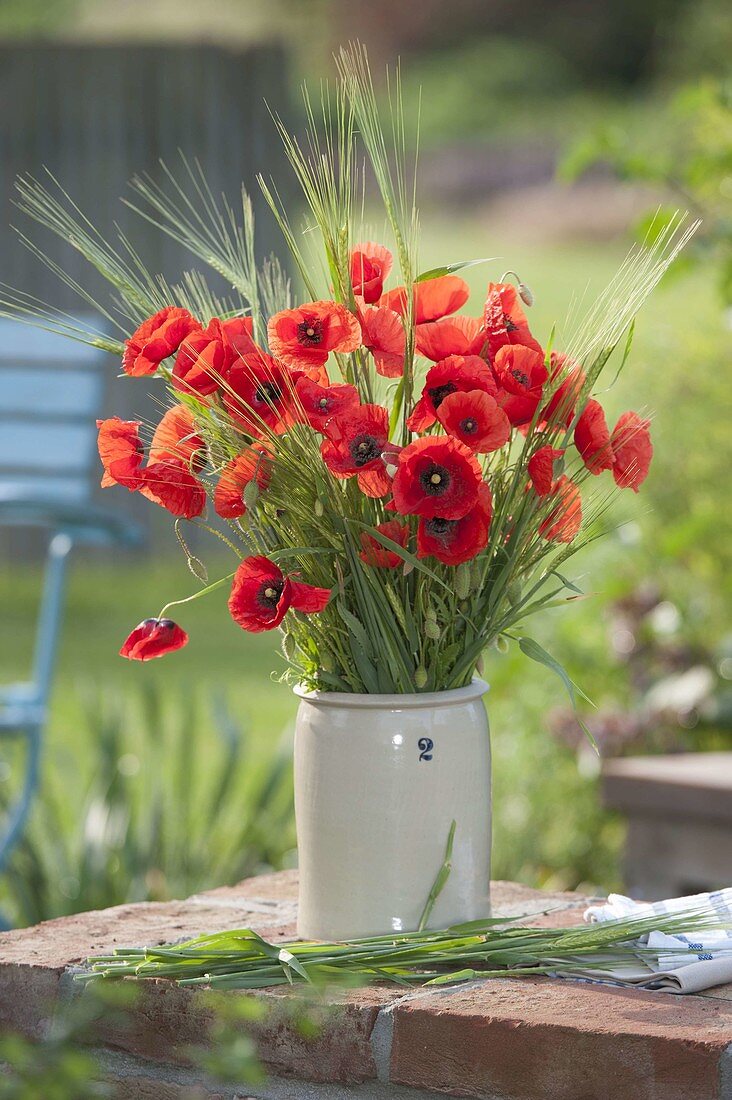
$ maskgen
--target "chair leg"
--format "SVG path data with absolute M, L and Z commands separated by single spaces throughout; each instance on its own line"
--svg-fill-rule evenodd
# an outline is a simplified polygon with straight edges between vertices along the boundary
M 22 833 L 29 813 L 39 777 L 40 755 L 42 739 L 40 727 L 31 727 L 26 730 L 28 754 L 24 784 L 19 798 L 10 815 L 7 831 L 0 841 L 0 874 L 5 868 L 9 858 Z M 0 910 L 0 930 L 6 930 L 12 927 Z

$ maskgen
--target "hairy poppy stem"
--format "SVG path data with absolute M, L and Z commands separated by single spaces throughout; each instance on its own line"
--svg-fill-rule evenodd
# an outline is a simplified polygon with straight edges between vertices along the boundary
M 235 576 L 233 572 L 219 579 L 195 593 L 185 598 L 167 603 L 162 609 L 158 617 L 160 619 L 164 618 L 167 611 L 173 607 L 188 603 L 221 587 Z

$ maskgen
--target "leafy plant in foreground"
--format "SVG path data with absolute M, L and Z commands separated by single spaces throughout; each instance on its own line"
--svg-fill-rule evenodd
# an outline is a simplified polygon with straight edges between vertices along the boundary
M 68 913 L 105 908 L 126 902 L 184 897 L 217 884 L 232 884 L 263 869 L 280 867 L 294 845 L 290 755 L 286 746 L 260 753 L 220 697 L 208 709 L 189 691 L 166 697 L 156 690 L 125 693 L 125 699 L 107 689 L 103 695 L 90 692 L 86 705 L 91 772 L 61 763 L 47 766 L 42 797 L 38 801 L 27 832 L 13 854 L 3 880 L 3 905 L 11 910 L 16 923 L 29 924 Z

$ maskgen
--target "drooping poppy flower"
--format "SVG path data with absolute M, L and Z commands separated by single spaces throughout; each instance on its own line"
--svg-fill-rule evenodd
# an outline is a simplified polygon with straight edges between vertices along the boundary
M 144 448 L 139 436 L 140 423 L 135 421 L 124 421 L 117 417 L 112 417 L 104 420 L 97 420 L 99 453 L 104 469 L 101 486 L 108 487 L 115 484 L 123 485 L 131 491 L 139 489 L 141 482 L 141 468 L 144 457 Z
M 223 468 L 214 492 L 214 508 L 217 514 L 223 518 L 235 518 L 243 516 L 247 510 L 244 498 L 247 487 L 254 480 L 259 491 L 265 491 L 271 481 L 273 458 L 271 450 L 264 444 L 255 444 L 226 464 Z
M 296 380 L 281 362 L 263 352 L 240 357 L 231 367 L 227 376 L 223 397 L 224 406 L 236 425 L 243 431 L 255 437 L 265 437 L 268 431 L 281 435 L 295 420 L 294 389 Z
M 362 344 L 361 329 L 357 318 L 342 305 L 333 301 L 315 301 L 293 309 L 279 312 L 271 317 L 268 324 L 268 338 L 271 352 L 291 368 L 311 369 L 323 365 L 331 352 L 344 353 L 352 352 Z
M 550 382 L 555 382 L 559 377 L 563 378 L 540 414 L 540 423 L 550 427 L 557 426 L 568 429 L 573 421 L 577 402 L 585 381 L 585 375 L 580 366 L 563 354 L 552 351 L 550 358 Z
M 250 632 L 260 632 L 278 627 L 290 607 L 305 613 L 317 613 L 325 609 L 331 594 L 331 589 L 317 587 L 300 582 L 284 574 L 276 564 L 264 556 L 252 556 L 243 560 L 235 573 L 228 605 L 231 616 L 238 625 Z
M 421 397 L 406 422 L 412 432 L 421 432 L 434 424 L 441 404 L 451 393 L 481 390 L 494 397 L 498 394 L 497 386 L 491 370 L 483 360 L 476 356 L 451 355 L 433 366 L 427 373 Z
M 614 457 L 612 469 L 614 479 L 619 488 L 632 488 L 636 493 L 647 476 L 653 454 L 653 448 L 650 436 L 650 421 L 641 417 L 632 410 L 621 415 L 611 435 L 611 445 Z
M 393 261 L 392 253 L 384 246 L 374 242 L 367 242 L 353 246 L 349 260 L 350 276 L 354 294 L 369 304 L 376 303 L 383 293 L 383 285 L 391 270 Z
M 328 438 L 321 443 L 321 455 L 330 472 L 338 478 L 357 477 L 360 489 L 366 496 L 383 497 L 390 491 L 391 485 L 382 456 L 388 441 L 389 427 L 389 415 L 387 409 L 379 405 L 367 404 L 349 410 L 341 416 L 333 419 L 328 425 Z
M 167 410 L 154 432 L 151 443 L 149 455 L 150 462 L 174 460 L 180 460 L 191 470 L 200 471 L 206 463 L 206 446 L 202 437 L 197 433 L 192 412 L 184 405 L 178 404 Z
M 392 484 L 393 495 L 398 512 L 404 515 L 416 514 L 429 518 L 440 516 L 445 519 L 460 519 L 478 502 L 478 491 L 483 477 L 477 460 L 469 448 L 454 437 L 437 437 L 419 438 L 403 449 L 399 456 L 399 465 Z
M 189 334 L 200 329 L 201 325 L 186 309 L 175 307 L 166 307 L 145 321 L 125 342 L 122 364 L 124 372 L 131 376 L 138 377 L 155 373 L 160 363 L 177 351 L 180 345 Z
M 149 618 L 140 623 L 129 635 L 119 651 L 119 655 L 128 659 L 143 661 L 161 657 L 186 645 L 189 639 L 187 634 L 183 629 L 170 619 Z
M 323 387 L 303 374 L 295 383 L 295 391 L 298 414 L 314 429 L 321 432 L 325 431 L 327 423 L 334 418 L 345 414 L 360 404 L 359 394 L 354 386 L 347 384 L 330 384 Z
M 486 548 L 492 514 L 492 497 L 488 483 L 482 482 L 478 490 L 478 501 L 464 517 L 457 519 L 447 519 L 440 517 L 420 518 L 417 534 L 417 554 L 419 558 L 434 557 L 443 564 L 455 566 L 472 559 Z
M 533 489 L 540 496 L 545 496 L 551 493 L 556 481 L 554 474 L 554 462 L 563 456 L 565 451 L 546 445 L 537 450 L 528 460 L 527 468 Z
M 589 399 L 577 422 L 574 433 L 575 445 L 587 469 L 594 475 L 598 475 L 603 471 L 613 468 L 614 456 L 610 441 L 610 434 L 602 406 L 595 399 Z
M 470 356 L 475 355 L 482 355 L 486 342 L 481 320 L 463 315 L 458 315 L 419 325 L 416 331 L 416 348 L 419 353 L 432 361 L 437 362 L 452 355 Z
M 450 394 L 441 402 L 437 411 L 437 417 L 443 427 L 448 434 L 458 439 L 476 453 L 490 453 L 504 446 L 509 440 L 511 433 L 511 424 L 505 412 L 497 403 L 494 397 L 482 390 L 472 390 L 467 392 L 457 392 Z
M 206 494 L 203 485 L 191 472 L 182 460 L 172 460 L 152 462 L 142 469 L 142 482 L 139 489 L 143 496 L 164 508 L 175 516 L 190 519 L 203 514 L 206 502 Z
M 372 535 L 365 531 L 360 536 L 362 551 L 358 554 L 361 560 L 372 567 L 394 569 L 404 564 L 404 560 L 398 554 L 381 543 Z M 407 546 L 409 535 L 409 527 L 395 519 L 377 525 L 376 530 L 395 543 L 403 547 Z
M 172 385 L 180 391 L 202 397 L 209 395 L 218 389 L 230 366 L 240 355 L 254 353 L 258 350 L 252 338 L 253 323 L 251 317 L 225 319 L 213 318 L 206 329 L 193 332 L 183 341 L 178 351 L 172 374 Z
M 548 375 L 542 353 L 521 345 L 504 345 L 497 351 L 493 364 L 494 373 L 499 387 L 497 400 L 513 425 L 519 426 L 530 422 L 541 400 L 543 387 Z
M 563 474 L 552 486 L 551 497 L 556 498 L 556 502 L 548 515 L 539 525 L 539 533 L 549 541 L 568 543 L 574 539 L 580 530 L 582 519 L 581 497 L 578 486 Z
M 469 288 L 467 282 L 455 275 L 446 275 L 414 283 L 414 300 L 413 319 L 416 326 L 435 321 L 455 312 L 463 306 L 469 297 Z M 388 307 L 403 316 L 407 313 L 407 296 L 405 287 L 401 286 L 389 291 L 380 298 L 379 304 Z
M 402 319 L 398 313 L 386 306 L 371 306 L 365 305 L 359 309 L 359 318 L 362 328 L 363 344 L 373 355 L 376 372 L 385 377 L 399 377 L 403 374 L 406 338 Z
M 521 345 L 541 353 L 541 347 L 531 334 L 526 317 L 519 303 L 519 296 L 515 287 L 509 284 L 499 283 L 491 283 L 488 287 L 484 310 L 483 323 L 489 358 L 493 359 L 501 347 L 508 345 Z

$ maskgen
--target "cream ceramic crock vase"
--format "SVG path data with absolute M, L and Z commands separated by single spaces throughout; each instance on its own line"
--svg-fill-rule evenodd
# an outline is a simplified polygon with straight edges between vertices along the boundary
M 488 720 L 482 698 L 489 686 L 476 679 L 468 687 L 443 692 L 407 695 L 378 695 L 295 691 L 300 697 L 295 739 L 295 798 L 300 874 L 298 934 L 304 939 L 339 940 L 416 929 L 441 866 L 452 821 L 456 822 L 450 875 L 432 911 L 428 925 L 434 928 L 490 915 L 491 774 Z

